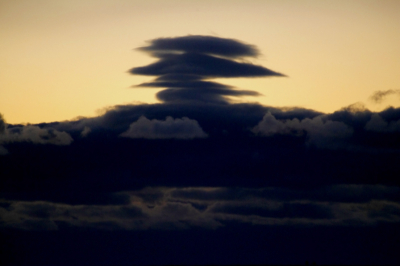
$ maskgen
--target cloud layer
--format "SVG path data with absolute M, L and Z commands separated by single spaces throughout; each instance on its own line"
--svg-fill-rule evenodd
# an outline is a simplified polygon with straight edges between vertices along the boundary
M 277 226 L 297 225 L 304 226 L 373 226 L 379 223 L 396 223 L 400 222 L 399 188 L 380 186 L 346 185 L 348 186 L 331 186 L 313 190 L 294 190 L 271 187 L 254 189 L 242 188 L 173 188 L 151 187 L 136 191 L 119 192 L 118 195 L 126 197 L 129 201 L 123 205 L 72 205 L 38 201 L 33 202 L 13 201 L 2 201 L 0 209 L 2 227 L 29 230 L 57 230 L 60 225 L 68 225 L 74 227 L 94 228 L 104 230 L 182 229 L 203 228 L 213 229 L 222 227 L 230 223 L 235 222 L 252 225 Z M 354 193 L 358 194 L 363 197 L 355 197 Z

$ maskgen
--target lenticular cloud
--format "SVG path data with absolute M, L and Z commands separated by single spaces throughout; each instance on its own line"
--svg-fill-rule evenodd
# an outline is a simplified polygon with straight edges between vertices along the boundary
M 147 66 L 131 68 L 130 73 L 139 75 L 158 76 L 155 80 L 137 85 L 139 87 L 157 87 L 168 88 L 157 94 L 157 98 L 165 102 L 197 101 L 208 102 L 227 102 L 226 96 L 242 96 L 246 95 L 259 96 L 259 92 L 244 90 L 235 90 L 231 87 L 216 82 L 204 81 L 213 78 L 256 77 L 279 76 L 284 76 L 283 74 L 273 71 L 262 66 L 255 65 L 248 63 L 238 62 L 237 59 L 241 59 L 247 57 L 257 57 L 260 53 L 254 45 L 245 44 L 236 40 L 207 36 L 183 36 L 185 37 L 167 38 L 161 38 L 150 41 L 149 46 L 137 48 L 138 50 L 146 52 L 160 60 Z

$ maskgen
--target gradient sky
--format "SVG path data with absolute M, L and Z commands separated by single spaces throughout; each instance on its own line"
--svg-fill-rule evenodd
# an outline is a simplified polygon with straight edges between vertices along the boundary
M 0 265 L 227 265 L 314 264 L 400 265 L 400 95 L 400 34 L 400 1 L 240 1 L 22 0 L 0 1 Z
M 190 35 L 208 35 L 235 39 L 257 46 L 263 55 L 251 62 L 285 74 L 288 78 L 241 78 L 216 80 L 243 89 L 256 90 L 265 96 L 259 97 L 242 97 L 239 101 L 256 102 L 276 107 L 297 106 L 329 113 L 354 103 L 361 102 L 370 110 L 379 111 L 390 105 L 399 106 L 398 96 L 392 95 L 380 104 L 374 103 L 368 99 L 375 91 L 396 90 L 400 89 L 398 70 L 400 69 L 400 16 L 400 1 L 394 1 L 223 1 L 182 1 L 74 0 L 24 0 L 12 1 L 0 0 L 0 99 L 0 110 L 8 123 L 34 123 L 69 120 L 79 116 L 93 116 L 105 107 L 136 102 L 156 103 L 155 93 L 162 89 L 129 88 L 133 85 L 148 81 L 152 77 L 134 76 L 127 73 L 130 68 L 146 65 L 156 59 L 133 49 L 146 45 L 146 41 L 161 37 L 172 37 Z

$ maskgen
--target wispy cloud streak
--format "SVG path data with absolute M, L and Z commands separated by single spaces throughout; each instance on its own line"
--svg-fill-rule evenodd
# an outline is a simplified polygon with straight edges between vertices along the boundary
M 387 96 L 394 95 L 394 94 L 400 96 L 400 90 L 396 90 L 390 89 L 391 90 L 382 91 L 378 91 L 374 92 L 374 94 L 370 96 L 370 100 L 376 103 L 381 103 Z

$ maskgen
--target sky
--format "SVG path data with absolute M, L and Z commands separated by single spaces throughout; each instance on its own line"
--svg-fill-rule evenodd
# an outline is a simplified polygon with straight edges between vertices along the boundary
M 0 265 L 153 265 L 332 264 L 399 264 L 400 212 L 400 87 L 396 72 L 399 68 L 399 1 L 69 1 L 0 1 L 0 86 Z
M 396 1 L 186 1 L 127 1 L 123 0 L 77 1 L 34 1 L 20 0 L 16 1 L 0 1 L 0 36 L 2 40 L 0 52 L 0 69 L 1 111 L 9 123 L 34 123 L 70 120 L 80 116 L 96 116 L 101 109 L 111 106 L 136 102 L 153 103 L 158 101 L 155 95 L 158 89 L 132 89 L 131 86 L 147 81 L 146 77 L 128 75 L 127 71 L 134 66 L 149 63 L 153 59 L 134 49 L 145 45 L 147 41 L 161 37 L 174 37 L 188 35 L 208 35 L 236 39 L 257 46 L 260 51 L 259 57 L 250 59 L 252 63 L 272 68 L 287 75 L 284 79 L 241 78 L 224 80 L 225 83 L 241 89 L 253 89 L 264 95 L 259 97 L 247 96 L 235 100 L 243 102 L 258 102 L 264 105 L 287 107 L 297 106 L 324 112 L 332 112 L 356 102 L 362 102 L 369 110 L 380 111 L 390 105 L 398 107 L 398 98 L 393 95 L 379 104 L 370 101 L 369 97 L 376 91 L 400 90 L 397 71 L 400 67 L 399 56 L 400 4 Z

